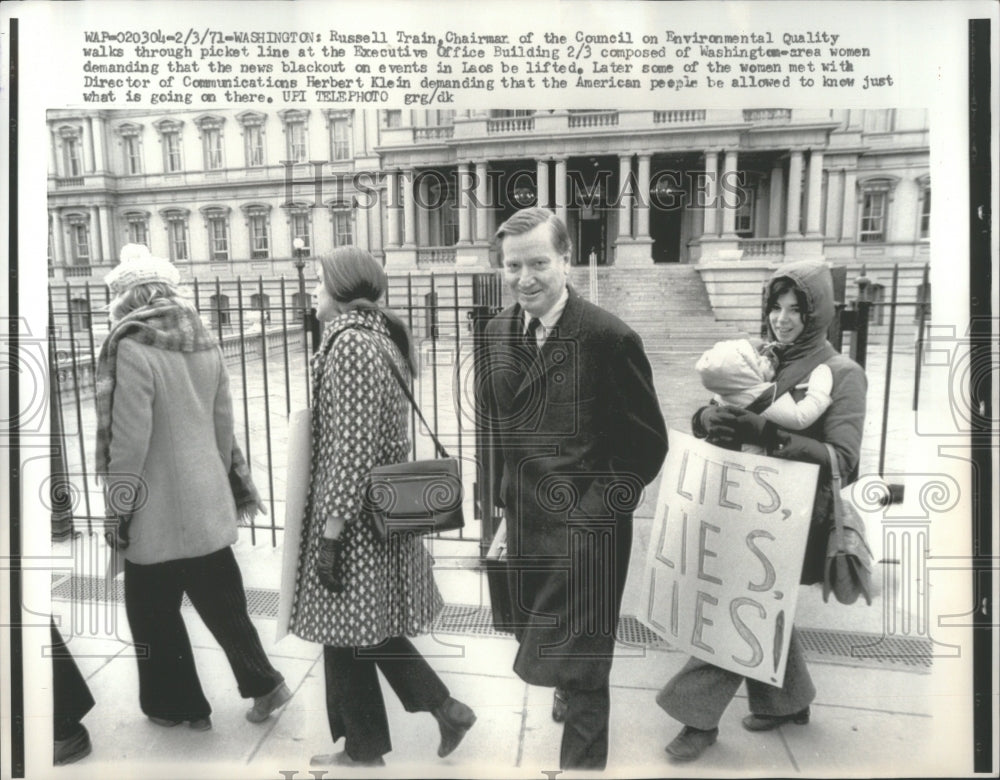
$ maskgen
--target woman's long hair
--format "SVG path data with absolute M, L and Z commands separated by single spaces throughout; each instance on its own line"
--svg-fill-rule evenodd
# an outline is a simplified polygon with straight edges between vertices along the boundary
M 378 262 L 367 252 L 352 246 L 338 248 L 330 253 L 317 257 L 323 272 L 323 283 L 328 293 L 347 310 L 366 309 L 379 311 L 385 321 L 390 337 L 404 357 L 411 374 L 415 372 L 416 364 L 412 337 L 405 323 L 396 313 L 385 307 L 379 305 L 379 301 L 384 295 L 388 286 L 387 276 Z

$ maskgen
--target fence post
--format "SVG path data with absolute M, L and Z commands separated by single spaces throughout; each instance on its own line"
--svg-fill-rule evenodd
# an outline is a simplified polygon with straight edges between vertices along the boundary
M 468 315 L 471 322 L 473 338 L 473 369 L 475 373 L 474 390 L 476 475 L 475 490 L 475 515 L 481 522 L 480 547 L 480 558 L 484 560 L 502 516 L 493 502 L 493 476 L 498 455 L 494 444 L 490 414 L 485 405 L 484 384 L 488 379 L 489 345 L 485 330 L 487 324 L 500 310 L 498 293 L 494 289 L 496 278 L 493 274 L 479 274 L 474 277 L 473 306 Z
M 58 356 L 56 347 L 54 317 L 52 307 L 52 290 L 49 289 L 49 367 L 50 381 L 49 386 L 50 408 L 50 489 L 51 512 L 50 528 L 53 541 L 67 538 L 73 531 L 73 516 L 72 487 L 69 482 L 63 427 L 60 387 L 58 373 Z

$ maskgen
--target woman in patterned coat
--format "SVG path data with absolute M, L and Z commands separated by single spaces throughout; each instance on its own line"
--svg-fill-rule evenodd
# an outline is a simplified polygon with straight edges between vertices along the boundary
M 402 374 L 415 368 L 410 334 L 400 318 L 377 304 L 388 284 L 383 270 L 368 252 L 345 246 L 318 262 L 317 313 L 326 326 L 321 345 L 313 359 L 313 395 L 311 475 L 290 625 L 296 636 L 324 644 L 327 708 L 332 740 L 346 739 L 343 753 L 313 756 L 312 765 L 382 766 L 391 746 L 385 709 L 376 671 L 378 666 L 408 712 L 431 712 L 440 725 L 439 757 L 454 750 L 476 719 L 471 709 L 455 699 L 408 638 L 428 631 L 444 604 L 433 577 L 432 559 L 419 536 L 393 536 L 383 542 L 361 509 L 360 484 L 374 466 L 404 462 L 410 447 L 407 425 L 408 404 L 386 360 L 391 356 Z

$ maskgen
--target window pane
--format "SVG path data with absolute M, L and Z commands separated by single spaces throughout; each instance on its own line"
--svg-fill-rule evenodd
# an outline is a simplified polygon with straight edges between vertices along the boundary
M 351 245 L 353 244 L 352 226 L 352 216 L 350 212 L 346 211 L 338 211 L 334 213 L 334 242 L 336 247 Z
M 253 215 L 250 220 L 251 234 L 251 259 L 266 259 L 269 255 L 269 245 L 267 229 L 267 217 L 263 215 Z
M 306 160 L 305 127 L 303 123 L 299 122 L 292 122 L 287 125 L 286 129 L 288 141 L 288 151 L 289 159 L 294 162 L 302 162 Z
M 246 163 L 248 167 L 260 166 L 264 164 L 263 142 L 263 135 L 260 127 L 252 126 L 245 129 Z
M 227 226 L 225 217 L 212 217 L 209 222 L 209 227 L 212 255 L 212 259 L 218 261 L 224 261 L 229 259 L 228 246 Z

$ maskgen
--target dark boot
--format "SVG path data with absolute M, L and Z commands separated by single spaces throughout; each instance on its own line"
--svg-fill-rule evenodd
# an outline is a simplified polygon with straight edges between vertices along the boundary
M 441 740 L 438 750 L 439 757 L 445 757 L 455 750 L 464 737 L 466 733 L 476 721 L 476 714 L 465 704 L 449 697 L 444 703 L 431 712 L 438 722 L 441 735 Z

